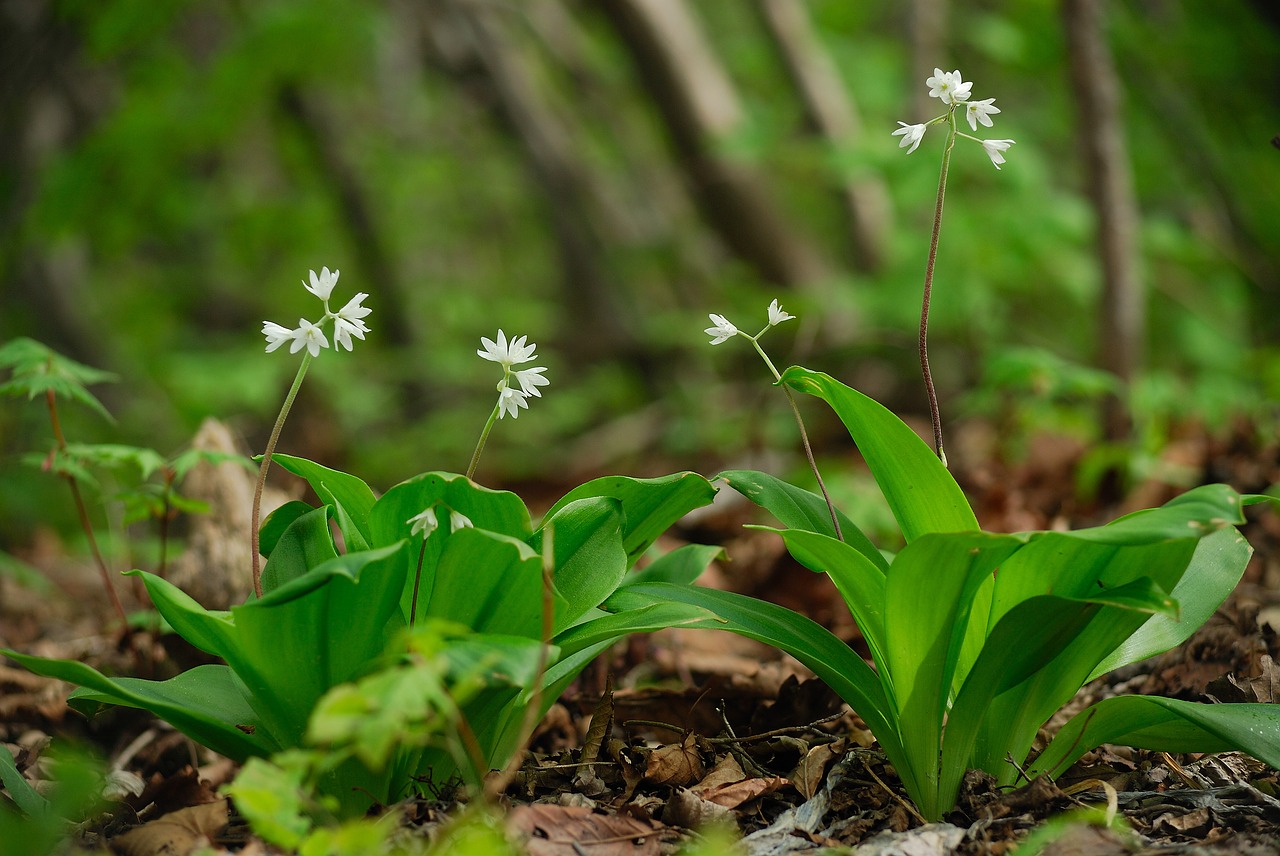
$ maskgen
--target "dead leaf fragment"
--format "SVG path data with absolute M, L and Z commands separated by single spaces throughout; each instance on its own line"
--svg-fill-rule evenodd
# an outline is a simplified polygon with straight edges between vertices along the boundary
M 705 772 L 700 754 L 696 746 L 696 734 L 690 733 L 680 745 L 670 744 L 657 748 L 649 755 L 644 776 L 645 780 L 656 784 L 683 787 L 701 779 Z
M 806 799 L 812 798 L 819 788 L 827 768 L 837 755 L 831 744 L 819 744 L 811 748 L 789 776 L 790 781 L 794 784 L 798 792 Z
M 782 777 L 768 777 L 766 778 L 753 778 L 738 782 L 727 784 L 699 792 L 703 799 L 728 808 L 735 808 L 752 799 L 774 792 L 791 785 L 790 779 Z
M 672 794 L 664 809 L 663 818 L 668 824 L 689 829 L 701 829 L 711 825 L 728 825 L 737 826 L 737 819 L 731 807 L 727 807 L 703 798 L 693 791 L 685 788 L 677 788 Z
M 228 802 L 224 799 L 216 802 L 181 809 L 149 822 L 117 837 L 111 843 L 112 848 L 125 856 L 184 856 L 202 847 L 209 847 L 213 840 L 228 824 Z
M 656 856 L 661 852 L 659 838 L 666 827 L 653 821 L 643 821 L 629 816 L 608 814 L 581 807 L 569 807 L 546 804 L 516 806 L 508 815 L 507 828 L 509 833 L 530 856 L 576 856 L 584 851 L 597 856 Z

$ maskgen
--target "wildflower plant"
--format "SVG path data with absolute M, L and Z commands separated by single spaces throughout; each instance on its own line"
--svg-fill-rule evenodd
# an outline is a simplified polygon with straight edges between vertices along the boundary
M 934 435 L 935 452 L 945 466 L 946 462 L 940 412 L 928 359 L 928 324 L 935 268 L 951 156 L 957 137 L 979 143 L 997 169 L 1005 162 L 1004 153 L 1016 142 L 1011 139 L 984 140 L 961 131 L 957 113 L 961 114 L 976 134 L 979 125 L 993 127 L 993 115 L 1003 112 L 994 105 L 995 99 L 971 100 L 972 82 L 964 81 L 959 70 L 945 72 L 936 67 L 933 75 L 926 80 L 930 97 L 937 97 L 946 108 L 943 113 L 923 123 L 911 124 L 899 121 L 899 128 L 891 135 L 903 137 L 898 145 L 910 154 L 917 150 L 929 127 L 946 125 L 946 139 L 943 151 L 930 244 L 926 264 L 918 342 L 919 357 L 929 405 Z
M 271 460 L 309 484 L 319 503 L 288 502 L 257 526 L 258 502 L 254 506 L 253 554 L 266 556 L 265 566 L 253 565 L 255 596 L 227 611 L 209 611 L 162 577 L 135 570 L 158 611 L 182 637 L 221 660 L 161 681 L 106 676 L 83 663 L 2 652 L 27 668 L 80 685 L 68 703 L 85 713 L 117 704 L 149 710 L 198 742 L 236 760 L 265 759 L 236 792 L 237 799 L 254 801 L 264 794 L 251 780 L 292 782 L 317 797 L 312 808 L 326 816 L 349 817 L 412 794 L 423 783 L 439 785 L 458 775 L 479 789 L 487 771 L 505 768 L 541 716 L 594 656 L 629 633 L 715 620 L 714 614 L 678 604 L 605 611 L 600 605 L 623 586 L 655 581 L 687 587 L 720 550 L 692 544 L 659 557 L 647 556 L 658 537 L 685 513 L 710 503 L 716 491 L 706 479 L 689 471 L 655 479 L 599 478 L 572 489 L 537 522 L 516 494 L 484 488 L 465 475 L 436 470 L 410 477 L 379 495 L 357 476 L 275 451 L 280 431 L 311 360 L 368 333 L 363 292 L 334 313 L 329 305 L 339 274 L 324 269 L 303 285 L 324 304 L 323 316 L 290 328 L 268 322 L 262 327 L 268 349 L 301 353 L 301 365 L 277 420 L 259 471 L 259 492 Z M 495 421 L 516 416 L 549 384 L 525 335 L 509 339 L 500 329 L 496 340 L 482 339 L 481 357 L 502 366 L 498 397 L 471 462 L 472 472 Z M 641 573 L 631 570 L 645 556 L 651 560 Z

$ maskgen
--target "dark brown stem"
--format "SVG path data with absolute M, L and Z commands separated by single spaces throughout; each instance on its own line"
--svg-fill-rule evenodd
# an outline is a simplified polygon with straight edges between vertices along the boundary
M 410 628 L 414 627 L 416 620 L 416 612 L 417 608 L 422 568 L 425 554 L 426 542 L 428 536 L 424 536 L 423 542 L 420 548 L 411 601 L 411 610 L 409 618 L 409 624 Z
M 74 476 L 68 473 L 59 473 L 66 481 L 72 494 L 80 524 L 86 535 L 90 550 L 113 608 L 121 622 L 126 635 L 131 639 L 132 635 L 129 630 L 127 615 L 111 580 L 110 572 L 100 550 L 84 500 Z M 46 398 L 58 452 L 65 454 L 67 445 L 58 414 L 55 393 L 51 390 L 46 390 Z
M 936 201 L 935 213 L 925 275 L 918 343 L 921 367 L 928 397 L 934 436 L 935 451 L 945 467 L 947 463 L 944 449 L 940 413 L 936 393 L 929 365 L 927 347 L 928 322 L 934 274 L 951 152 L 955 141 L 956 127 L 953 107 L 948 117 L 949 134 L 943 157 Z

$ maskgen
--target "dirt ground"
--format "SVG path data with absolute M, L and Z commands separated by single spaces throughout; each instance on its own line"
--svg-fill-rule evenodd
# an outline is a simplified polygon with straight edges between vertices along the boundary
M 1280 854 L 1280 774 L 1242 755 L 1188 756 L 1106 747 L 1090 753 L 1057 782 L 1035 781 L 1014 792 L 999 792 L 983 774 L 970 773 L 959 806 L 940 824 L 923 824 L 860 719 L 794 660 L 731 634 L 673 630 L 632 639 L 595 663 L 550 712 L 535 734 L 523 765 L 503 797 L 508 832 L 532 854 L 653 854 L 674 852 L 695 830 L 719 823 L 737 831 L 751 856 L 839 848 L 864 854 L 1003 854 L 1039 830 L 1050 842 L 1042 852 L 1060 854 L 1183 853 Z M 141 785 L 142 793 L 123 793 L 112 810 L 82 827 L 73 847 L 76 852 L 186 853 L 199 841 L 219 852 L 270 853 L 217 791 L 237 769 L 142 712 L 118 709 L 86 722 L 64 706 L 68 687 L 0 662 L 0 734 L 28 778 L 37 782 L 48 774 L 41 760 L 51 737 L 75 737 L 97 748 L 123 780 Z M 1245 533 L 1256 552 L 1241 586 L 1207 625 L 1177 650 L 1106 676 L 1082 690 L 1073 707 L 1124 691 L 1196 700 L 1280 702 L 1280 513 L 1255 506 Z M 179 639 L 140 632 L 130 646 L 101 630 L 110 622 L 92 570 L 79 566 L 53 536 L 40 534 L 26 560 L 47 575 L 48 587 L 5 583 L 0 592 L 0 644 L 40 655 L 80 658 L 105 669 L 165 675 L 194 664 L 200 655 Z M 1076 498 L 1073 473 L 1082 449 L 1062 438 L 1041 438 L 1018 464 L 990 462 L 957 472 L 985 528 L 1002 531 L 1088 525 L 1169 499 L 1178 489 L 1154 480 L 1083 503 Z M 861 640 L 832 584 L 791 561 L 776 537 L 741 528 L 751 517 L 746 505 L 725 501 L 675 535 L 724 546 L 732 561 L 712 568 L 704 582 L 772 599 L 810 615 L 856 646 Z M 1244 492 L 1261 492 L 1280 482 L 1280 447 L 1261 446 L 1244 431 L 1223 440 L 1194 437 L 1171 446 L 1165 457 L 1201 483 L 1224 481 Z M 428 835 L 453 812 L 459 795 L 443 787 L 440 800 L 400 805 L 407 828 Z M 1108 811 L 1124 819 L 1117 829 L 1097 823 Z

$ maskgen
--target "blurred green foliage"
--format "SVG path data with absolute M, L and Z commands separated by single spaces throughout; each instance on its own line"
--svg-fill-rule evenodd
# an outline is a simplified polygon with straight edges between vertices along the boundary
M 792 443 L 785 412 L 748 355 L 707 348 L 701 332 L 708 310 L 747 320 L 778 296 L 802 323 L 773 342 L 775 362 L 814 361 L 902 411 L 924 411 L 914 351 L 920 286 L 937 173 L 936 138 L 906 157 L 889 134 L 896 120 L 925 121 L 911 110 L 928 70 L 911 68 L 906 4 L 813 0 L 805 5 L 866 125 L 857 141 L 833 147 L 808 131 L 801 102 L 752 4 L 698 3 L 695 11 L 743 101 L 745 121 L 717 144 L 721 154 L 764 175 L 786 220 L 836 263 L 829 279 L 787 294 L 725 249 L 689 206 L 652 180 L 676 162 L 624 44 L 589 3 L 563 6 L 577 42 L 539 16 L 559 3 L 503 6 L 505 33 L 538 64 L 536 87 L 566 104 L 575 157 L 608 181 L 618 207 L 647 228 L 598 252 L 630 342 L 588 322 L 567 288 L 554 211 L 570 201 L 547 195 L 478 70 L 445 61 L 466 39 L 403 5 L 343 0 L 200 3 L 193 0 L 48 0 L 21 61 L 36 83 L 10 97 L 20 144 L 0 150 L 0 283 L 6 292 L 0 340 L 30 335 L 125 380 L 102 398 L 121 423 L 115 429 L 69 418 L 68 439 L 150 445 L 171 456 L 207 414 L 229 419 L 258 450 L 297 362 L 281 352 L 265 355 L 257 330 L 264 318 L 287 322 L 311 305 L 298 283 L 309 268 L 340 267 L 344 287 L 369 292 L 371 339 L 351 354 L 323 353 L 281 447 L 364 473 L 381 489 L 413 470 L 462 468 L 493 401 L 491 370 L 473 352 L 498 327 L 536 340 L 553 386 L 491 444 L 483 481 L 558 478 L 572 468 L 608 467 L 643 475 Z M 1108 5 L 1109 33 L 1123 83 L 1126 129 L 1142 217 L 1142 270 L 1151 295 L 1147 372 L 1134 390 L 1141 429 L 1162 437 L 1175 417 L 1223 424 L 1236 413 L 1273 421 L 1280 392 L 1280 233 L 1271 227 L 1280 156 L 1267 142 L 1280 128 L 1271 82 L 1280 66 L 1278 32 L 1244 0 L 1208 4 Z M 951 3 L 941 66 L 959 68 L 1003 108 L 996 130 L 1019 141 L 999 173 L 974 146 L 956 153 L 939 258 L 932 325 L 933 365 L 948 417 L 1005 418 L 996 405 L 1010 348 L 1042 348 L 1051 364 L 1088 367 L 1096 351 L 1098 276 L 1091 209 L 1084 195 L 1058 3 Z M 0 544 L 22 538 L 62 500 L 15 463 L 19 453 L 42 449 L 40 415 L 10 406 L 0 412 Z M 857 273 L 835 187 L 850 176 L 882 179 L 893 203 L 883 270 Z M 1096 436 L 1086 400 L 1065 421 L 1090 439 Z M 1035 425 L 1044 414 L 1039 405 L 1011 418 Z M 747 420 L 776 409 L 780 420 Z

